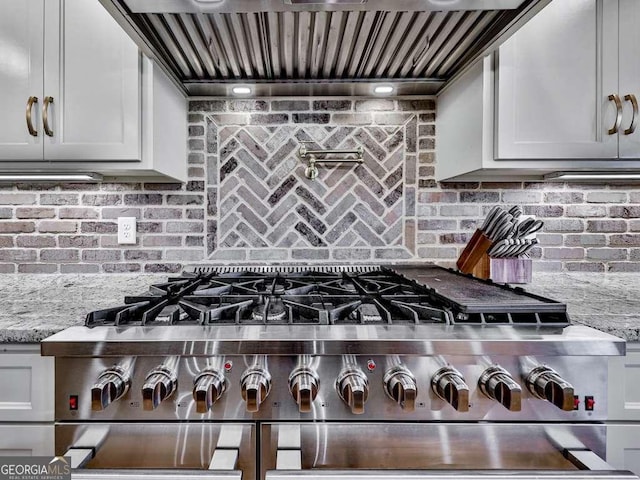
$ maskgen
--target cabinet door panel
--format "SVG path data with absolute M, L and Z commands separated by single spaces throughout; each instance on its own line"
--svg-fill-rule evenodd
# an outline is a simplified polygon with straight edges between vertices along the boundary
M 636 0 L 620 0 L 620 31 L 619 36 L 620 48 L 619 52 L 620 64 L 620 95 L 623 100 L 625 95 L 633 94 L 640 103 L 640 3 Z M 636 118 L 636 128 L 634 133 L 626 135 L 624 130 L 629 128 L 632 118 L 632 104 L 625 100 L 622 127 L 623 131 L 620 135 L 620 144 L 619 149 L 621 158 L 640 159 L 640 118 Z
M 563 0 L 559 2 L 552 2 L 501 47 L 499 53 L 498 80 L 497 157 L 502 159 L 603 158 L 617 158 L 617 135 L 607 135 L 607 129 L 614 123 L 616 110 L 608 95 L 617 92 L 618 65 L 617 52 L 617 0 Z
M 0 456 L 53 456 L 55 451 L 54 427 L 53 424 L 47 425 L 26 425 L 0 425 Z
M 607 448 L 606 461 L 611 465 L 617 469 L 630 471 L 640 476 L 640 425 L 635 424 L 607 425 Z
M 640 343 L 627 343 L 627 351 L 625 357 L 613 357 L 609 359 L 609 396 L 608 400 L 609 410 L 609 419 L 617 421 L 636 421 L 640 420 Z
M 42 160 L 43 154 L 42 131 L 39 120 L 39 108 L 42 104 L 43 78 L 43 42 L 44 0 L 17 1 L 13 0 L 0 0 L 0 78 L 0 152 L 0 160 Z M 33 116 L 32 120 L 33 126 L 38 132 L 38 136 L 34 137 L 29 134 L 26 121 L 26 107 L 30 96 L 38 97 L 39 103 L 32 107 Z
M 8 353 L 0 355 L 0 384 L 5 385 L 11 385 L 11 388 L 0 389 L 0 421 L 53 421 L 53 397 L 54 387 L 53 383 L 54 367 L 53 359 L 49 357 L 42 357 L 37 353 Z
M 45 139 L 45 160 L 140 160 L 140 58 L 137 47 L 97 0 L 52 0 L 46 2 L 45 77 L 45 95 L 54 97 L 50 115 L 54 135 Z

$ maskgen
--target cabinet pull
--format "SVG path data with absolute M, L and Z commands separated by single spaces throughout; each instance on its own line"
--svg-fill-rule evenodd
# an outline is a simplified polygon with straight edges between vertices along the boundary
M 26 121 L 29 134 L 34 137 L 37 137 L 38 133 L 36 129 L 34 129 L 32 121 L 32 113 L 33 105 L 38 103 L 38 98 L 34 96 L 30 96 L 27 103 L 26 112 Z
M 635 94 L 628 94 L 624 96 L 624 101 L 631 101 L 633 111 L 632 118 L 629 128 L 625 129 L 624 132 L 625 135 L 629 135 L 634 133 L 636 128 L 636 123 L 639 111 L 638 103 Z
M 618 133 L 622 120 L 622 104 L 620 99 L 617 94 L 612 94 L 608 96 L 608 100 L 614 102 L 616 107 L 617 114 L 616 115 L 616 119 L 613 127 L 607 131 L 609 135 L 613 135 Z
M 54 99 L 50 96 L 46 96 L 44 99 L 43 108 L 43 124 L 44 130 L 47 136 L 53 137 L 54 133 L 49 126 L 48 117 L 49 103 L 53 103 Z

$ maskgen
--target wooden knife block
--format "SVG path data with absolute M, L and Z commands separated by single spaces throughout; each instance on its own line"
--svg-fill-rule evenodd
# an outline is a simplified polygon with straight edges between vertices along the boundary
M 491 264 L 490 257 L 485 252 L 480 258 L 470 273 L 474 276 L 486 280 L 491 278 Z
M 492 242 L 484 233 L 481 229 L 477 229 L 463 250 L 458 259 L 456 264 L 458 269 L 463 273 L 472 275 L 475 268 L 491 246 Z
M 490 279 L 497 283 L 523 284 L 530 283 L 532 279 L 532 259 L 528 258 L 491 258 L 485 253 L 476 264 L 471 273 L 475 277 L 483 279 Z

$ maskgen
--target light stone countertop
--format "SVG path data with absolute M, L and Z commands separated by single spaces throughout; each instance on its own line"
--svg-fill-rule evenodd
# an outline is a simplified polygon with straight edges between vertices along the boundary
M 145 292 L 152 283 L 162 282 L 167 278 L 166 274 L 139 274 L 117 275 L 105 274 L 83 275 L 47 275 L 5 274 L 0 276 L 0 290 L 5 298 L 0 313 L 0 343 L 36 343 L 49 336 L 70 326 L 82 325 L 88 311 L 120 305 L 125 295 L 135 295 Z M 640 274 L 535 273 L 533 284 L 523 286 L 526 290 L 567 304 L 571 320 L 632 341 L 640 341 Z
M 151 284 L 165 281 L 168 274 L 139 274 L 135 275 L 85 274 L 41 275 L 19 274 L 2 274 L 0 278 L 0 292 L 4 299 L 0 314 L 0 343 L 37 343 L 49 336 L 68 327 L 83 324 L 87 313 L 94 310 L 112 307 L 122 304 L 124 295 L 135 295 L 145 292 Z
M 607 274 L 591 273 L 534 273 L 532 284 L 523 286 L 527 291 L 557 300 L 567 304 L 570 318 L 573 323 L 583 324 L 625 339 L 630 342 L 640 342 L 640 274 L 630 273 Z

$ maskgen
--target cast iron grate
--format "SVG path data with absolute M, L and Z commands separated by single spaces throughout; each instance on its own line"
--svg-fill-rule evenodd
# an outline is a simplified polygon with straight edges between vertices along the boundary
M 433 291 L 386 270 L 366 269 L 361 272 L 345 270 L 340 271 L 300 270 L 265 272 L 248 270 L 238 271 L 213 271 L 204 269 L 171 279 L 164 283 L 151 286 L 149 292 L 142 295 L 125 297 L 123 305 L 88 313 L 85 324 L 90 327 L 105 325 L 191 325 L 286 324 L 319 325 L 344 324 L 396 324 L 451 323 L 451 312 L 437 305 Z

